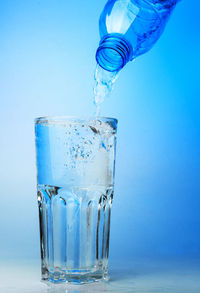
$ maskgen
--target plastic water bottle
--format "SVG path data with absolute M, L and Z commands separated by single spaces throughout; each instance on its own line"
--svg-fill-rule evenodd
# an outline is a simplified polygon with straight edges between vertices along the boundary
M 178 0 L 108 0 L 100 17 L 99 26 L 101 40 L 96 53 L 96 60 L 99 66 L 105 70 L 111 72 L 119 72 L 125 65 L 128 62 L 151 49 L 162 33 L 169 17 Z

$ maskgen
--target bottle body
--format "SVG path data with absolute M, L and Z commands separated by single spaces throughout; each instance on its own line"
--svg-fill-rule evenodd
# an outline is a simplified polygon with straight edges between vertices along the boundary
M 100 36 L 101 40 L 96 55 L 97 63 L 106 70 L 111 71 L 118 71 L 129 61 L 146 52 L 151 49 L 162 33 L 171 12 L 175 6 L 177 0 L 108 0 L 100 17 L 99 24 Z

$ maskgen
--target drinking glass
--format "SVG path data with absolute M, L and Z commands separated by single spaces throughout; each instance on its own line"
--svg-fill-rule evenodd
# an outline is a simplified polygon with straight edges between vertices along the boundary
M 54 282 L 70 282 L 78 284 L 91 282 L 104 279 L 108 279 L 108 260 L 111 210 L 113 196 L 116 140 L 117 120 L 112 118 L 91 118 L 83 119 L 68 117 L 43 117 L 35 119 L 36 150 L 37 172 L 37 189 L 39 212 L 42 280 Z

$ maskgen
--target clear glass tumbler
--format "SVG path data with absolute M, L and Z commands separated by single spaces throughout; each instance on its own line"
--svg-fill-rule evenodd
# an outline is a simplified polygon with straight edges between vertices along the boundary
M 91 282 L 103 279 L 107 279 L 110 225 L 111 208 L 113 196 L 116 138 L 117 120 L 110 118 L 101 118 L 81 119 L 66 117 L 44 117 L 36 119 L 35 124 L 37 163 L 37 188 L 39 212 L 40 230 L 41 258 L 42 280 L 47 280 L 53 282 L 61 282 L 84 283 Z

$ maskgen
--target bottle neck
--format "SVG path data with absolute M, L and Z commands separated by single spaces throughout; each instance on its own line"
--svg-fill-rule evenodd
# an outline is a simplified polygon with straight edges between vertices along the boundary
M 123 38 L 123 36 L 114 34 L 108 34 L 101 39 L 99 46 L 96 53 L 96 60 L 99 65 L 104 69 L 111 72 L 117 71 L 117 72 L 122 69 L 131 58 L 132 56 L 132 48 L 128 41 Z

